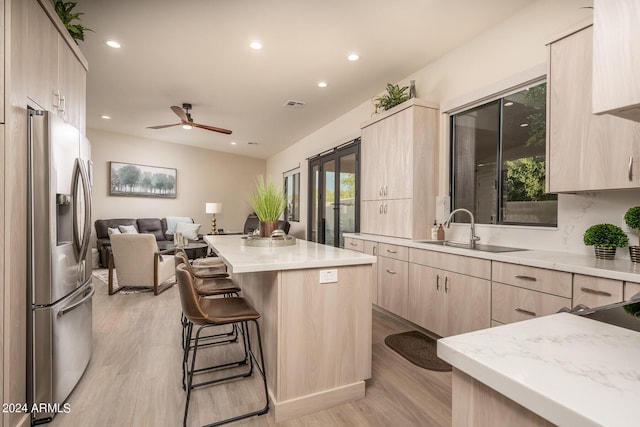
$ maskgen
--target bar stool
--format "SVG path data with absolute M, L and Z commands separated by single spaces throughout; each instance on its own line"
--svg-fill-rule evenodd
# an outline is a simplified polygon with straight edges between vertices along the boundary
M 199 296 L 204 297 L 227 296 L 238 296 L 240 289 L 236 282 L 229 278 L 226 272 L 219 271 L 215 272 L 208 269 L 203 273 L 201 269 L 194 268 L 189 262 L 185 252 L 176 251 L 175 258 L 176 268 L 180 265 L 184 265 L 194 279 L 193 282 Z M 237 341 L 237 329 L 234 325 L 231 332 L 210 335 L 202 338 L 211 339 L 224 337 L 225 340 L 213 343 L 210 343 L 210 345 L 228 342 L 233 342 Z M 187 337 L 188 320 L 182 312 L 181 318 L 182 332 L 182 345 L 184 351 L 191 344 Z
M 253 376 L 254 364 L 262 377 L 265 396 L 265 405 L 261 409 L 214 422 L 207 426 L 215 426 L 266 413 L 269 409 L 269 402 L 262 344 L 259 325 L 257 321 L 261 315 L 242 297 L 216 298 L 203 298 L 198 296 L 194 283 L 193 277 L 188 271 L 185 265 L 181 264 L 175 269 L 183 312 L 190 322 L 188 336 L 190 340 L 193 330 L 193 326 L 198 325 L 196 333 L 190 367 L 187 367 L 186 401 L 183 425 L 186 427 L 187 422 L 191 391 L 195 388 L 231 380 Z M 244 348 L 249 360 L 249 367 L 248 371 L 194 384 L 193 379 L 194 374 L 201 371 L 194 368 L 198 349 L 202 348 L 200 344 L 201 333 L 208 328 L 239 323 L 242 332 Z M 249 328 L 249 322 L 254 324 L 258 341 L 259 362 L 252 349 Z M 226 363 L 218 366 L 225 367 Z M 187 357 L 185 365 L 189 362 Z

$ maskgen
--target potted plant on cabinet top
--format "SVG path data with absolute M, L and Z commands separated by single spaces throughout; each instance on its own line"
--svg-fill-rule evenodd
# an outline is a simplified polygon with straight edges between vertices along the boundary
M 374 113 L 378 113 L 380 110 L 385 111 L 410 99 L 410 95 L 406 92 L 409 90 L 409 86 L 400 87 L 396 83 L 396 85 L 389 83 L 387 85 L 387 93 L 383 95 L 373 98 L 373 102 L 375 109 Z
M 286 203 L 286 197 L 282 188 L 278 187 L 274 182 L 268 179 L 267 180 L 261 175 L 256 178 L 256 187 L 249 197 L 249 201 L 254 211 L 260 222 L 260 237 L 270 237 L 272 232 L 277 229 L 277 223 L 284 210 Z
M 632 207 L 625 213 L 624 218 L 626 224 L 632 229 L 639 233 L 640 237 L 640 206 L 635 206 L 637 207 Z M 640 246 L 629 246 L 629 250 L 630 256 L 631 261 L 635 263 L 640 263 Z
M 583 241 L 586 246 L 595 246 L 595 255 L 597 259 L 614 259 L 617 246 L 618 247 L 624 247 L 628 245 L 628 237 L 620 227 L 612 224 L 597 224 L 589 227 L 585 232 L 583 236 Z

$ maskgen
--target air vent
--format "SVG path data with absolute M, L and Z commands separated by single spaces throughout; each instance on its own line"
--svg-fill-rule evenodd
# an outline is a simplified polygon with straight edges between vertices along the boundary
M 290 108 L 302 108 L 305 104 L 304 102 L 289 100 L 283 105 Z

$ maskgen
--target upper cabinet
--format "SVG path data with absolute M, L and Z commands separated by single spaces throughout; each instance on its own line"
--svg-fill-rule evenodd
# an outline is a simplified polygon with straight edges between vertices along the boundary
M 435 214 L 435 199 L 437 188 L 437 152 L 439 110 L 437 106 L 417 99 L 412 99 L 377 116 L 361 125 L 361 210 L 361 232 L 413 239 L 428 238 Z
M 85 135 L 86 105 L 86 84 L 87 62 L 71 38 L 55 13 L 53 5 L 47 1 L 28 0 L 17 4 L 13 15 L 22 22 L 27 22 L 27 26 L 17 29 L 18 48 L 25 53 L 15 60 L 13 65 L 19 70 L 22 84 L 16 83 L 18 92 L 27 96 L 36 106 L 56 114 L 79 129 Z
M 552 193 L 634 188 L 640 187 L 640 124 L 610 115 L 594 115 L 591 107 L 593 27 L 588 26 L 573 32 L 549 44 L 549 60 L 547 99 L 547 190 Z
M 631 120 L 640 121 L 640 61 L 640 32 L 638 28 L 638 19 L 640 15 L 640 2 L 636 0 L 594 0 L 594 45 L 593 68 L 593 111 L 598 114 L 603 113 L 608 113 Z

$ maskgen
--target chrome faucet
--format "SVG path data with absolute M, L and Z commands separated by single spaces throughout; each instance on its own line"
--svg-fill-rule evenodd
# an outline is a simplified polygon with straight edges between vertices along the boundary
M 451 212 L 444 224 L 446 228 L 450 228 L 451 221 L 454 215 L 459 212 L 464 212 L 468 214 L 470 218 L 470 234 L 469 243 L 471 248 L 473 248 L 476 242 L 480 240 L 480 237 L 475 235 L 475 220 L 474 216 L 472 212 L 466 209 L 462 208 L 458 208 Z

